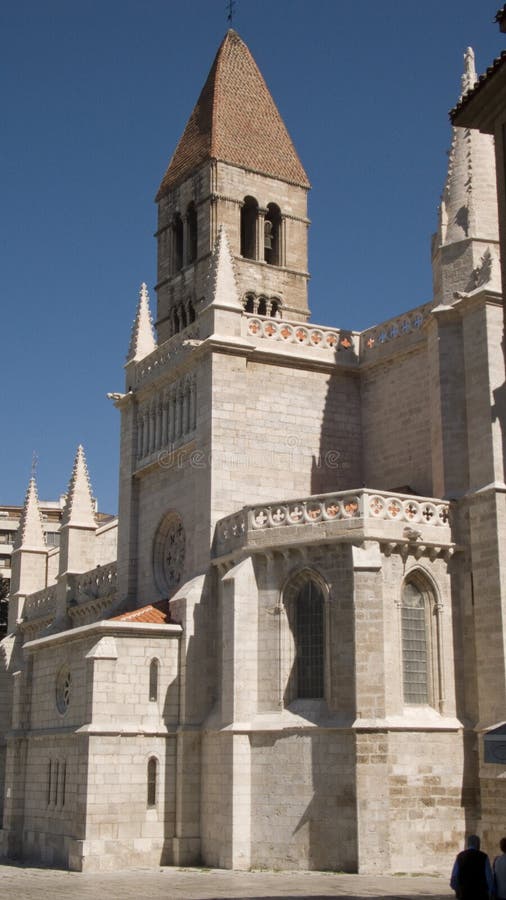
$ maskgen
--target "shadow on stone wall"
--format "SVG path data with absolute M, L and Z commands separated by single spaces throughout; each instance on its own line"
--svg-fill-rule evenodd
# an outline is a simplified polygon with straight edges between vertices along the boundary
M 338 365 L 342 358 L 346 360 L 346 366 L 334 374 L 329 375 L 320 436 L 320 444 L 312 458 L 311 483 L 311 494 L 319 494 L 359 487 L 362 482 L 360 399 L 359 379 L 353 369 L 359 360 L 353 350 L 349 348 L 336 350 L 335 361 Z

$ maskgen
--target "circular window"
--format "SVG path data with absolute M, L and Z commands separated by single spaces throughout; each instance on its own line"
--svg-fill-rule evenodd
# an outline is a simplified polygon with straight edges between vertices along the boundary
M 70 702 L 72 681 L 71 674 L 69 667 L 65 664 L 60 671 L 57 677 L 56 684 L 56 703 L 58 711 L 63 715 L 67 710 Z
M 155 535 L 153 558 L 154 575 L 157 586 L 162 594 L 172 593 L 181 580 L 185 559 L 185 531 L 180 517 L 176 512 L 171 512 L 164 517 Z

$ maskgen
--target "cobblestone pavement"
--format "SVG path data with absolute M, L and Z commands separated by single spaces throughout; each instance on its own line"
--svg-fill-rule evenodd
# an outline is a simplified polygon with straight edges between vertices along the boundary
M 249 898 L 249 900 L 265 900 L 307 898 L 311 900 L 322 900 L 329 897 L 340 897 L 346 900 L 360 900 L 364 898 L 381 898 L 385 900 L 411 900 L 415 898 L 430 898 L 434 900 L 447 900 L 454 896 L 447 886 L 447 879 L 431 877 L 387 876 L 382 877 L 310 872 L 285 873 L 265 872 L 234 872 L 226 870 L 163 868 L 157 870 L 139 869 L 107 873 L 78 873 L 0 864 L 0 897 L 12 900 L 84 900 L 163 900 L 209 900 Z

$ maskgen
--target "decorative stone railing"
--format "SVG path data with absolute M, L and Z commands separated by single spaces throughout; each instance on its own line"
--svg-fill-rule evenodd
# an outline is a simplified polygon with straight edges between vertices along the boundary
M 136 364 L 134 380 L 137 387 L 151 379 L 156 377 L 163 369 L 168 362 L 174 360 L 185 349 L 187 341 L 198 339 L 199 335 L 199 330 L 197 325 L 191 324 L 158 347 L 151 353 Z
M 28 596 L 23 607 L 23 619 L 27 621 L 35 619 L 53 617 L 56 611 L 56 585 L 52 585 Z
M 102 566 L 97 566 L 95 569 L 80 575 L 75 576 L 73 596 L 73 603 L 79 605 L 93 600 L 111 597 L 115 597 L 117 592 L 117 565 L 115 562 Z
M 264 339 L 283 344 L 288 344 L 309 347 L 315 350 L 337 352 L 342 351 L 351 355 L 358 355 L 359 345 L 359 333 L 333 328 L 287 320 L 248 314 L 245 318 L 246 322 L 246 335 L 258 339 Z
M 249 542 L 260 543 L 268 530 L 294 530 L 292 539 L 296 541 L 295 529 L 338 522 L 355 530 L 361 523 L 398 523 L 404 526 L 401 533 L 405 539 L 427 539 L 427 530 L 439 529 L 442 540 L 448 541 L 450 529 L 448 503 L 441 500 L 362 489 L 357 491 L 350 491 L 310 497 L 303 499 L 247 507 L 219 521 L 216 528 L 215 556 L 221 556 Z
M 375 351 L 394 340 L 418 333 L 426 320 L 434 304 L 430 302 L 416 308 L 379 325 L 368 329 L 360 334 L 360 358 L 366 358 Z

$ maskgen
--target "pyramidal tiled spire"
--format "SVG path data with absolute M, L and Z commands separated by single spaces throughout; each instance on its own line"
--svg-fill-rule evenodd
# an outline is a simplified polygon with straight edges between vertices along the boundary
M 163 194 L 185 178 L 206 160 L 215 159 L 297 185 L 309 188 L 309 181 L 267 86 L 247 46 L 234 30 L 230 28 L 221 44 L 204 86 L 163 179 L 156 200 L 160 199 Z
M 13 549 L 25 549 L 46 550 L 46 544 L 44 535 L 42 515 L 40 511 L 35 477 L 33 475 L 30 479 L 21 515 L 20 522 L 14 541 Z
M 138 361 L 150 354 L 157 347 L 153 332 L 153 326 L 149 300 L 149 296 L 146 284 L 142 283 L 140 288 L 138 305 L 136 315 L 132 329 L 130 344 L 126 362 Z
M 495 179 L 495 159 L 493 137 L 472 129 L 453 127 L 452 140 L 449 156 L 448 172 L 441 200 L 439 230 L 439 243 L 448 244 L 468 238 L 478 238 L 493 241 L 498 241 L 498 227 Z M 473 87 L 477 80 L 474 52 L 469 46 L 464 55 L 464 71 L 461 81 L 461 96 Z
M 233 260 L 225 227 L 221 225 L 216 239 L 211 258 L 206 295 L 207 304 L 242 311 L 234 270 Z
M 96 527 L 96 523 L 90 481 L 83 446 L 79 445 L 75 458 L 72 474 L 70 479 L 66 503 L 62 515 L 62 525 L 68 525 L 86 527 Z

